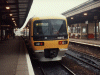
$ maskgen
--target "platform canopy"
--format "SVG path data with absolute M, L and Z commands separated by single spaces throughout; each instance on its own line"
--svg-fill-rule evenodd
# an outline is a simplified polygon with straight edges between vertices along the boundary
M 32 4 L 33 0 L 0 0 L 0 25 L 12 25 L 14 27 L 19 27 L 20 28 L 24 23 L 27 17 L 29 11 Z
M 78 6 L 63 13 L 62 14 L 62 15 L 66 16 L 67 20 L 69 25 L 77 23 L 86 23 L 84 22 L 88 20 L 88 22 L 100 21 L 100 0 L 90 0 Z

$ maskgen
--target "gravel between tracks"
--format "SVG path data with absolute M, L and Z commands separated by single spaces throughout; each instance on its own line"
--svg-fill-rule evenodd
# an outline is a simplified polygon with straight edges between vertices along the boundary
M 100 59 L 100 48 L 93 47 L 82 45 L 69 43 L 69 44 L 68 48 L 71 49 L 85 53 L 91 55 Z
M 76 62 L 71 59 L 70 59 L 66 57 L 62 59 L 61 63 L 65 64 L 68 68 L 72 70 L 76 75 L 97 75 L 95 73 L 84 67 L 83 67 Z

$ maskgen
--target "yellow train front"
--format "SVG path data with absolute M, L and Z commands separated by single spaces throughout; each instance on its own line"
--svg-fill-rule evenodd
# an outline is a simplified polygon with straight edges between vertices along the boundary
M 69 39 L 68 35 L 67 22 L 66 18 L 63 16 L 48 16 L 44 17 L 35 17 L 31 18 L 27 25 L 29 26 L 29 41 L 32 48 L 39 60 L 40 61 L 57 61 L 61 60 L 63 55 L 65 54 L 66 50 L 68 50 Z

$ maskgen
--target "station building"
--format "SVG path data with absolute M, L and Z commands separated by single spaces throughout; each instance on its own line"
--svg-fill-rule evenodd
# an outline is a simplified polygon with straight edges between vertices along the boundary
M 69 28 L 68 26 L 69 29 L 69 37 L 71 38 L 86 39 L 97 39 L 95 40 L 100 39 L 100 0 L 90 0 L 78 6 L 63 13 L 61 14 L 65 16 L 66 16 L 68 23 Z

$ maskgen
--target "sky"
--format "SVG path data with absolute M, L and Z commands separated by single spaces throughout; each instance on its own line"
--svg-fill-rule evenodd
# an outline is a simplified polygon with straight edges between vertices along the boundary
M 33 1 L 30 11 L 26 20 L 24 24 L 21 29 L 24 28 L 27 23 L 29 19 L 35 15 L 38 15 L 45 14 L 43 15 L 54 14 L 52 15 L 57 14 L 62 14 L 62 13 L 71 9 L 89 0 L 33 0 Z

